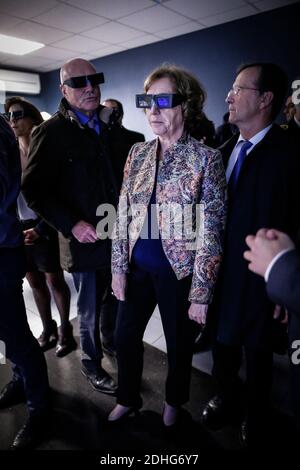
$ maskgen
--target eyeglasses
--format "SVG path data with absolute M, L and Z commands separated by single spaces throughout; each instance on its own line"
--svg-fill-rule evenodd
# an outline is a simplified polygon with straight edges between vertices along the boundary
M 97 73 L 90 75 L 84 76 L 72 77 L 68 79 L 63 82 L 63 85 L 66 85 L 72 88 L 84 88 L 89 85 L 93 87 L 100 84 L 104 83 L 104 75 L 101 71 L 101 73 Z
M 8 121 L 16 120 L 15 121 L 25 118 L 26 116 L 26 114 L 24 112 L 24 110 L 17 110 L 19 111 L 14 111 L 3 113 L 4 118 Z
M 232 93 L 237 96 L 238 95 L 239 95 L 241 90 L 248 90 L 261 91 L 260 89 L 251 87 L 247 87 L 243 86 L 233 85 L 231 89 L 229 90 L 228 95 Z
M 183 95 L 177 94 L 168 93 L 164 94 L 159 94 L 155 95 L 149 94 L 136 94 L 136 108 L 151 108 L 154 103 L 159 109 L 167 109 L 175 107 L 182 103 L 185 99 Z

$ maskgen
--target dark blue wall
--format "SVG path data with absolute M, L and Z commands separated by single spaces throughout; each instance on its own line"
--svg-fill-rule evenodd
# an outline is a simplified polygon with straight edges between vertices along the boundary
M 32 103 L 41 111 L 46 111 L 45 105 L 46 107 L 46 105 L 44 93 L 40 95 L 35 95 L 12 93 L 6 93 L 5 96 L 1 95 L 0 104 L 0 112 L 4 112 L 4 103 L 5 99 L 10 97 L 13 96 L 21 96 Z M 44 88 L 42 80 L 41 78 L 42 92 Z M 25 71 L 28 72 L 28 70 Z
M 208 116 L 218 125 L 227 109 L 224 99 L 233 82 L 235 69 L 240 62 L 257 61 L 273 61 L 283 66 L 288 73 L 291 81 L 300 74 L 299 55 L 295 49 L 300 40 L 296 35 L 300 13 L 300 3 L 289 6 L 196 32 L 98 59 L 93 61 L 98 71 L 104 71 L 106 83 L 101 86 L 102 98 L 115 97 L 124 103 L 125 117 L 124 123 L 127 127 L 142 131 L 150 138 L 151 134 L 145 121 L 144 113 L 134 107 L 134 94 L 142 91 L 144 79 L 152 69 L 163 62 L 167 61 L 181 65 L 196 74 L 206 88 L 208 97 L 205 109 Z M 43 85 L 43 97 L 46 110 L 52 113 L 56 110 L 60 95 L 58 87 L 59 81 L 59 71 L 45 73 Z

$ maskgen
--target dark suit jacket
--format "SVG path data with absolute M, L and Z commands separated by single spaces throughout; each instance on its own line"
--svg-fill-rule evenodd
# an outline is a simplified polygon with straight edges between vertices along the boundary
M 217 339 L 225 344 L 238 345 L 246 342 L 254 347 L 271 342 L 271 328 L 273 305 L 267 296 L 264 279 L 249 271 L 248 264 L 243 257 L 243 253 L 247 248 L 245 239 L 248 234 L 255 234 L 258 229 L 265 227 L 273 227 L 286 232 L 295 239 L 299 225 L 300 213 L 299 156 L 284 131 L 279 126 L 274 125 L 259 144 L 252 150 L 246 159 L 241 171 L 234 196 L 229 199 L 229 207 L 223 261 L 219 281 L 216 292 L 214 305 L 218 320 Z M 239 136 L 235 136 L 220 148 L 223 155 L 225 168 Z
M 289 345 L 289 355 L 291 359 L 290 365 L 291 369 L 291 391 L 293 410 L 298 430 L 300 432 L 300 404 L 299 400 L 300 386 L 300 364 L 293 362 L 293 356 L 296 352 L 296 358 L 299 359 L 299 351 L 300 328 L 300 252 L 298 249 L 288 252 L 280 257 L 271 269 L 267 285 L 267 291 L 271 299 L 275 302 L 288 308 L 289 312 L 289 323 L 288 327 Z
M 300 254 L 298 250 L 294 250 L 286 253 L 280 257 L 271 269 L 267 285 L 267 291 L 270 298 L 276 303 L 285 307 L 298 316 L 300 323 Z

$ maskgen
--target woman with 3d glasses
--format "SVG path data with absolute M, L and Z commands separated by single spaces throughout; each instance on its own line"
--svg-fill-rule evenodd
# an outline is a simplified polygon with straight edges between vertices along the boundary
M 27 257 L 27 270 L 26 277 L 32 290 L 33 294 L 43 325 L 43 330 L 38 340 L 43 352 L 57 344 L 56 353 L 57 357 L 63 357 L 77 347 L 72 331 L 72 326 L 69 321 L 70 297 L 69 289 L 60 266 L 58 240 L 56 231 L 43 221 L 28 206 L 21 192 L 17 200 L 19 217 L 22 223 Z M 5 115 L 19 143 L 22 170 L 26 168 L 32 129 L 43 122 L 42 116 L 35 106 L 19 97 L 11 97 L 6 100 L 5 107 Z M 51 289 L 56 305 L 60 315 L 61 321 L 60 335 L 58 335 L 57 326 L 51 315 Z
M 157 137 L 149 142 L 135 144 L 130 151 L 125 168 L 112 249 L 113 293 L 121 301 L 116 334 L 118 366 L 118 381 L 117 404 L 108 417 L 108 422 L 119 422 L 143 406 L 140 391 L 143 363 L 143 334 L 154 309 L 158 305 L 165 335 L 168 357 L 168 370 L 163 411 L 163 422 L 166 428 L 171 429 L 179 422 L 181 406 L 188 401 L 194 339 L 198 335 L 199 325 L 205 323 L 208 306 L 211 301 L 222 254 L 222 239 L 225 222 L 226 179 L 220 153 L 202 144 L 190 136 L 203 107 L 205 92 L 196 78 L 186 71 L 175 66 L 163 65 L 152 72 L 145 80 L 144 94 L 136 96 L 136 107 L 144 108 L 150 127 Z

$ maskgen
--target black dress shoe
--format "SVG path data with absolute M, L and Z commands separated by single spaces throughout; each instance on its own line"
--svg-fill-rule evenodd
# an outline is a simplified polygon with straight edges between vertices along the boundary
M 26 400 L 25 394 L 23 386 L 20 382 L 15 381 L 11 381 L 4 387 L 0 394 L 0 409 L 5 409 L 20 403 L 24 403 Z
M 82 374 L 86 377 L 89 382 L 94 389 L 102 393 L 110 395 L 115 395 L 117 388 L 117 386 L 111 376 L 102 368 L 101 369 L 96 372 L 97 373 L 92 373 L 84 369 L 81 370 Z
M 57 343 L 56 352 L 56 356 L 60 358 L 65 356 L 71 352 L 77 349 L 77 343 L 73 335 L 73 328 L 71 324 L 69 324 L 65 329 L 59 336 L 58 345 Z
M 243 421 L 240 427 L 239 438 L 241 444 L 243 448 L 248 448 L 249 444 L 249 436 L 248 431 L 247 420 Z
M 274 435 L 270 426 L 266 423 L 261 422 L 253 426 L 249 426 L 249 422 L 246 418 L 241 424 L 239 432 L 239 440 L 242 447 L 246 449 L 263 449 L 265 450 L 269 448 L 274 450 Z M 282 439 L 279 444 L 282 445 Z
M 135 417 L 139 417 L 139 411 L 137 408 L 133 407 L 126 407 L 118 413 L 117 417 L 113 417 L 113 420 L 112 417 L 112 412 L 117 408 L 115 407 L 109 414 L 107 420 L 108 424 L 111 425 L 115 425 L 120 424 L 127 420 L 133 413 Z
M 227 404 L 225 404 L 223 399 L 219 396 L 215 396 L 207 403 L 202 413 L 201 419 L 201 423 L 208 428 L 214 430 L 218 430 L 227 425 L 230 420 L 230 413 Z
M 20 450 L 33 449 L 42 443 L 48 435 L 51 425 L 49 417 L 49 413 L 46 414 L 30 416 L 23 427 L 21 429 L 16 436 L 10 449 L 13 450 Z

